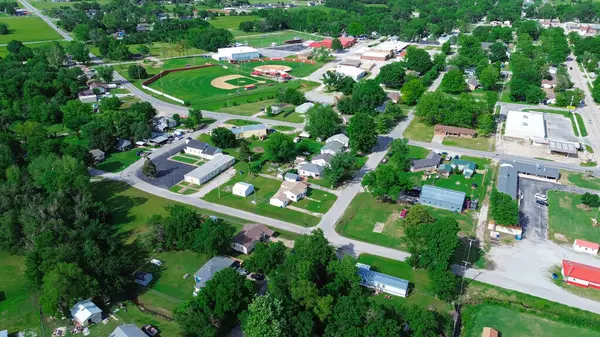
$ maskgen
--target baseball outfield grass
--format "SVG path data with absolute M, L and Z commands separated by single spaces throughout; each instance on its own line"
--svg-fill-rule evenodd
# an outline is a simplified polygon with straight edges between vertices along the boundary
M 59 34 L 50 27 L 41 19 L 37 17 L 0 17 L 0 23 L 4 23 L 8 25 L 9 30 L 9 34 L 5 35 L 0 35 L 0 44 L 6 44 L 13 40 L 17 40 L 23 42 L 42 41 L 61 40 L 62 38 Z

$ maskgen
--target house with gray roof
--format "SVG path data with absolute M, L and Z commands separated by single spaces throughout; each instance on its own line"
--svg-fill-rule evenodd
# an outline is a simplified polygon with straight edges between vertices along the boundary
M 329 167 L 334 156 L 328 153 L 324 153 L 326 154 L 318 154 L 313 157 L 312 156 L 311 163 L 324 167 Z
M 127 140 L 128 139 L 117 138 L 115 148 L 119 151 L 125 151 L 130 150 L 132 146 L 131 141 Z
M 119 326 L 108 336 L 111 337 L 147 337 L 149 336 L 145 333 L 139 328 L 134 324 L 126 324 L 124 325 Z
M 419 203 L 437 208 L 449 210 L 453 212 L 461 212 L 465 201 L 466 193 L 462 192 L 438 187 L 431 185 L 423 185 L 419 199 Z
M 249 138 L 255 136 L 259 138 L 264 138 L 267 134 L 267 128 L 265 124 L 251 124 L 253 125 L 248 125 L 237 127 L 239 126 L 235 126 L 230 129 L 235 136 L 239 139 L 244 138 Z
M 344 144 L 338 141 L 331 141 L 329 142 L 328 142 L 321 148 L 320 153 L 323 154 L 330 154 L 334 156 L 343 152 L 345 148 Z
M 324 169 L 324 167 L 311 163 L 304 163 L 299 166 L 298 169 L 299 174 L 304 177 L 319 178 L 323 175 Z
M 369 288 L 388 293 L 397 296 L 406 297 L 409 289 L 409 281 L 371 270 L 369 265 L 357 263 L 357 273 L 360 278 L 360 285 Z
M 411 172 L 416 172 L 435 169 L 440 163 L 442 159 L 440 155 L 432 151 L 428 154 L 426 158 L 424 159 L 412 160 L 410 168 Z
M 189 138 L 185 141 L 187 146 L 183 149 L 185 153 L 193 155 L 198 156 L 204 159 L 211 160 L 218 154 L 222 153 L 221 149 L 213 146 L 201 141 Z
M 342 133 L 338 133 L 340 134 L 336 134 L 328 138 L 325 142 L 328 143 L 335 141 L 342 143 L 345 146 L 343 147 L 348 147 L 349 145 L 349 137 Z
M 205 287 L 207 282 L 213 278 L 215 274 L 222 270 L 231 267 L 234 263 L 236 261 L 228 257 L 218 256 L 212 258 L 203 265 L 194 275 L 194 279 L 196 283 L 195 288 L 198 291 Z
M 550 168 L 540 164 L 527 164 L 514 161 L 503 161 L 500 165 L 498 176 L 497 190 L 501 192 L 508 194 L 514 199 L 517 199 L 518 193 L 518 184 L 519 174 L 524 175 L 529 175 L 538 178 L 542 178 L 551 181 L 557 181 L 560 176 L 560 171 L 554 168 Z

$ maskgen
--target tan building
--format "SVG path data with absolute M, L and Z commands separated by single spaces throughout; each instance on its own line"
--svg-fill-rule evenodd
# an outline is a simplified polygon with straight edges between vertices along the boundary
M 362 54 L 361 59 L 362 60 L 384 61 L 385 61 L 389 60 L 392 56 L 393 55 L 392 51 L 382 50 L 370 50 Z
M 254 125 L 250 125 L 238 127 L 232 127 L 231 130 L 238 139 L 245 138 L 249 138 L 255 136 L 259 138 L 264 138 L 267 134 L 267 129 L 266 125 L 262 124 L 256 124 Z
M 466 138 L 473 138 L 476 134 L 476 130 L 466 128 L 450 126 L 443 125 L 435 125 L 434 131 L 436 135 L 447 136 L 452 136 Z
M 488 327 L 484 327 L 481 337 L 499 337 L 499 332 L 495 329 Z

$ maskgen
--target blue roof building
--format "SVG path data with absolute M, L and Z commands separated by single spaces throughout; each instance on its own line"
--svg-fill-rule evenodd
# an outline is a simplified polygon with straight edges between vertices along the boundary
M 370 266 L 362 263 L 357 263 L 356 266 L 358 267 L 357 272 L 361 279 L 360 281 L 360 285 L 397 296 L 406 297 L 408 293 L 409 285 L 409 281 L 370 270 Z
M 431 185 L 426 185 L 422 188 L 419 200 L 421 204 L 452 211 L 453 212 L 461 212 L 463 208 L 466 193 L 438 187 Z

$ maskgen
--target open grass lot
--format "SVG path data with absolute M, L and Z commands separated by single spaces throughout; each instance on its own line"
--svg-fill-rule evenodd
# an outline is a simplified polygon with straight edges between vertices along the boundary
M 35 49 L 45 46 L 46 46 L 53 42 L 42 42 L 38 43 L 25 43 L 25 44 L 28 48 Z M 9 56 L 9 50 L 8 52 L 7 46 L 0 46 L 0 57 L 5 58 L 8 54 Z M 66 41 L 57 41 L 64 47 L 66 47 L 69 43 Z
M 404 133 L 404 137 L 416 141 L 431 142 L 433 138 L 434 132 L 434 126 L 429 126 L 424 123 L 422 123 L 419 119 L 415 117 L 411 122 L 407 128 Z
M 260 16 L 252 15 L 240 15 L 236 16 L 221 16 L 212 18 L 209 22 L 211 25 L 217 28 L 227 29 L 235 36 L 249 35 L 253 33 L 250 33 L 239 30 L 239 26 L 241 22 L 250 21 L 261 20 Z
M 142 157 L 138 156 L 137 153 L 145 148 L 135 148 L 128 151 L 118 152 L 114 152 L 107 155 L 105 160 L 97 165 L 96 164 L 96 168 L 105 172 L 120 172 L 134 163 Z
M 0 267 L 2 271 L 0 274 L 0 293 L 4 296 L 0 302 L 0 322 L 2 322 L 2 329 L 8 330 L 9 335 L 22 330 L 31 329 L 40 335 L 40 323 L 37 299 L 34 293 L 28 289 L 25 277 L 25 261 L 23 257 L 10 254 L 6 252 L 0 251 Z
M 176 44 L 164 42 L 154 42 L 148 45 L 150 52 L 150 56 L 158 57 L 162 58 L 173 57 L 183 57 L 189 55 L 193 55 L 205 53 L 203 50 L 191 47 L 188 47 L 188 49 L 182 52 L 176 50 Z M 99 48 L 92 45 L 87 45 L 91 53 L 95 55 L 100 57 L 100 52 Z M 138 53 L 138 48 L 142 44 L 132 44 L 128 46 L 129 50 L 134 54 Z M 106 62 L 120 62 L 117 60 L 112 60 L 106 56 L 101 59 Z M 129 64 L 122 66 L 125 68 L 129 66 Z
M 493 151 L 495 148 L 495 138 L 491 137 L 462 138 L 446 136 L 443 140 L 442 144 L 447 146 L 451 146 L 483 151 Z
M 586 137 L 588 134 L 585 124 L 581 115 L 577 113 L 574 114 L 578 124 L 580 132 L 582 137 Z
M 591 189 L 600 190 L 600 179 L 593 177 L 588 177 L 582 173 L 566 172 L 561 172 L 562 180 L 565 178 L 570 183 L 576 186 Z
M 84 2 L 79 2 L 75 1 L 71 2 L 53 2 L 49 0 L 39 0 L 35 1 L 30 1 L 30 4 L 36 8 L 40 10 L 50 9 L 64 7 L 72 7 L 76 4 L 81 4 Z M 112 2 L 112 0 L 96 0 L 93 2 L 96 2 L 102 5 Z M 87 2 L 90 3 L 92 2 Z
M 303 123 L 305 119 L 305 114 L 300 113 L 292 111 L 288 112 L 283 112 L 279 114 L 270 116 L 265 115 L 260 117 L 270 119 L 287 122 L 294 123 Z
M 276 102 L 273 98 L 273 100 L 269 99 L 251 103 L 248 103 L 238 106 L 222 107 L 217 110 L 219 112 L 227 113 L 246 116 L 251 116 L 258 113 L 263 109 L 266 109 L 267 106 Z
M 309 189 L 307 193 L 307 198 L 303 199 L 296 204 L 297 207 L 304 208 L 309 211 L 319 213 L 326 213 L 337 199 L 337 198 L 334 194 L 319 190 L 313 189 Z
M 250 120 L 236 119 L 225 120 L 224 124 L 228 124 L 236 126 L 243 126 L 261 124 L 258 122 Z
M 295 128 L 290 126 L 280 125 L 277 125 L 273 126 L 274 131 L 275 130 L 284 132 L 291 131 L 295 130 Z
M 286 30 L 286 31 L 275 32 L 271 33 L 257 34 L 245 33 L 240 35 L 235 38 L 236 42 L 245 43 L 253 47 L 258 48 L 269 47 L 272 43 L 276 43 L 278 45 L 282 45 L 284 41 L 293 39 L 298 38 L 305 40 L 314 40 L 319 41 L 323 39 L 323 37 L 306 33 L 299 32 Z M 291 51 L 290 54 L 294 54 Z
M 287 208 L 280 208 L 270 205 L 269 200 L 277 191 L 282 183 L 279 180 L 244 174 L 245 175 L 237 175 L 228 182 L 220 186 L 220 199 L 218 189 L 214 189 L 204 197 L 205 200 L 211 202 L 228 206 L 242 210 L 304 226 L 314 226 L 320 221 L 320 217 L 313 216 Z M 242 181 L 253 184 L 255 189 L 254 195 L 251 195 L 246 198 L 234 195 L 231 191 L 234 184 Z M 296 203 L 292 203 L 291 205 L 301 207 Z M 252 200 L 256 200 L 256 205 L 252 204 Z M 326 199 L 325 203 L 329 202 Z
M 480 170 L 485 169 L 485 166 L 488 165 L 488 166 L 491 165 L 491 160 L 486 158 L 482 158 L 469 156 L 461 156 L 460 159 L 465 160 L 471 161 L 475 163 L 477 165 L 477 169 Z
M 23 42 L 38 41 L 61 40 L 62 38 L 59 34 L 50 27 L 41 19 L 38 17 L 32 16 L 30 17 L 0 17 L 0 23 L 4 23 L 8 25 L 9 30 L 9 34 L 5 35 L 0 35 L 0 44 L 6 44 L 13 40 L 17 40 Z
M 473 198 L 477 199 L 483 192 L 485 188 L 483 181 L 483 174 L 474 174 L 471 179 L 467 179 L 461 174 L 452 174 L 447 178 L 441 177 L 437 179 L 433 178 L 425 180 L 424 184 L 428 185 L 432 185 L 443 188 L 450 189 L 458 191 L 465 192 L 467 197 Z M 474 189 L 472 188 L 472 184 L 477 184 L 477 187 Z
M 373 298 L 374 300 L 383 304 L 396 303 L 407 305 L 417 305 L 426 308 L 434 308 L 438 311 L 445 312 L 452 310 L 451 305 L 440 300 L 431 295 L 430 280 L 425 270 L 413 270 L 413 268 L 404 262 L 388 259 L 374 255 L 364 254 L 360 254 L 358 261 L 365 264 L 370 265 L 373 270 L 410 281 L 409 287 L 411 294 L 406 298 L 397 297 L 393 296 L 392 300 L 385 299 L 383 293 Z
M 581 203 L 581 195 L 577 194 L 560 191 L 548 191 L 549 211 L 549 224 L 550 238 L 554 238 L 554 233 L 559 233 L 567 237 L 569 243 L 576 239 L 582 239 L 594 242 L 600 242 L 600 228 L 593 227 L 591 219 L 596 216 L 597 210 L 589 208 Z
M 474 316 L 475 321 L 471 333 L 465 337 L 480 337 L 483 327 L 492 327 L 498 330 L 502 336 L 519 337 L 532 337 L 561 336 L 565 335 L 572 336 L 585 337 L 598 336 L 598 332 L 575 326 L 549 320 L 543 317 L 524 313 L 497 305 L 479 305 Z

